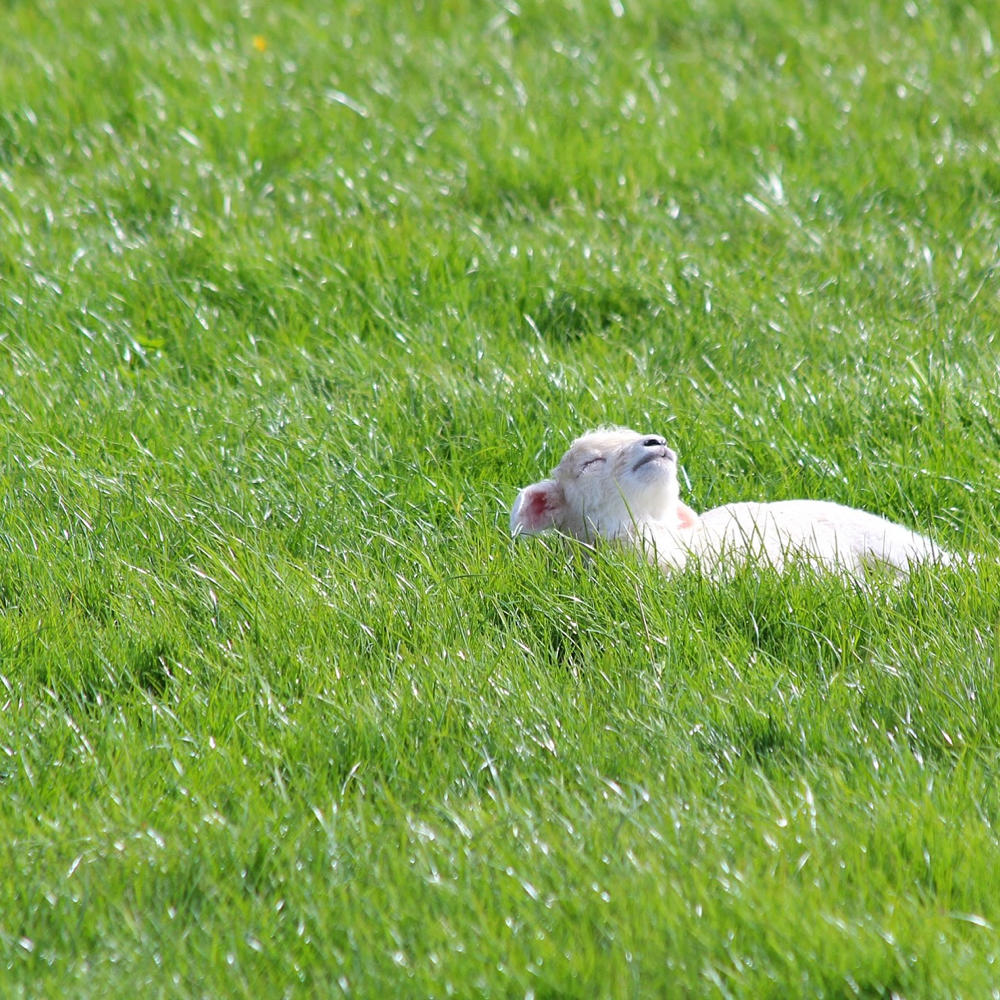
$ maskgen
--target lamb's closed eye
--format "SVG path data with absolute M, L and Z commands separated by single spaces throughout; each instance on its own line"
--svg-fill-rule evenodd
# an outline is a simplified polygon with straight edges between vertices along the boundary
M 579 470 L 581 474 L 585 471 L 589 470 L 594 471 L 597 467 L 606 462 L 605 456 L 595 456 L 583 462 Z

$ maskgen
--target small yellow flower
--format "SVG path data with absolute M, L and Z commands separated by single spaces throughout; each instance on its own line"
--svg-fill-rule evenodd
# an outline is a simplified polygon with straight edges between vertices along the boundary
M 254 35 L 252 42 L 253 46 L 257 51 L 262 53 L 266 51 L 268 47 L 268 41 L 263 35 Z

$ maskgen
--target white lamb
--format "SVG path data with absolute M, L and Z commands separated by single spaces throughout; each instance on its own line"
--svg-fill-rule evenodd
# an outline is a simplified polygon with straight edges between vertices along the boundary
M 638 547 L 667 570 L 681 568 L 693 557 L 709 573 L 718 573 L 751 559 L 781 571 L 790 559 L 804 560 L 817 568 L 863 580 L 866 566 L 881 563 L 905 574 L 912 564 L 927 561 L 950 563 L 955 557 L 924 536 L 872 513 L 825 501 L 793 500 L 764 503 L 732 503 L 699 515 L 680 501 L 676 455 L 662 437 L 612 427 L 587 433 L 573 442 L 550 478 L 521 489 L 509 518 L 512 534 L 532 534 L 551 529 L 590 543 L 599 537 Z

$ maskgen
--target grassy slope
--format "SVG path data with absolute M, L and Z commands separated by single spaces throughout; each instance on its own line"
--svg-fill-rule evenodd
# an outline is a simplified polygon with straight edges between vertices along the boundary
M 552 465 L 575 432 L 605 421 L 663 430 L 678 444 L 697 507 L 745 497 L 823 496 L 865 506 L 920 527 L 954 548 L 995 549 L 1000 401 L 996 361 L 1000 61 L 985 21 L 965 6 L 773 5 L 694 0 L 657 12 L 634 5 L 438 3 L 416 13 L 371 5 L 174 3 L 10 3 L 0 53 L 0 274 L 0 552 L 0 791 L 0 974 L 4 995 L 306 995 L 321 987 L 363 996 L 988 995 L 997 973 L 1000 693 L 995 672 L 999 570 L 922 573 L 908 586 L 865 596 L 824 581 L 745 576 L 718 590 L 691 576 L 670 581 L 611 552 L 585 566 L 556 543 L 508 544 L 503 528 L 514 491 Z

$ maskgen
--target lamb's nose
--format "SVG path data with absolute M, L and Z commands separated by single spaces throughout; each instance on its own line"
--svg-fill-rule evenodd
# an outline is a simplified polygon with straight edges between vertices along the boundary
M 651 436 L 644 439 L 642 443 L 644 447 L 663 447 L 666 443 L 662 437 L 656 436 Z

